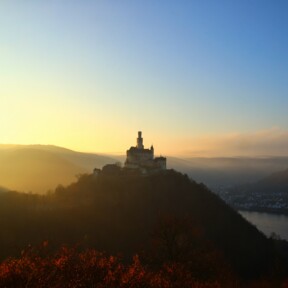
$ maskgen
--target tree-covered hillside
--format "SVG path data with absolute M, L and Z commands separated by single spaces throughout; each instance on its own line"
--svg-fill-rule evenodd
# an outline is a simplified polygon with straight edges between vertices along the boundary
M 275 251 L 274 241 L 268 239 L 203 185 L 193 182 L 186 176 L 171 170 L 150 176 L 130 175 L 123 172 L 118 175 L 83 175 L 74 183 L 66 187 L 58 186 L 54 193 L 44 196 L 12 192 L 0 194 L 0 251 L 2 259 L 12 255 L 17 256 L 24 247 L 37 245 L 46 239 L 50 242 L 50 249 L 54 250 L 64 244 L 73 245 L 77 242 L 81 249 L 92 248 L 114 254 L 119 253 L 126 259 L 137 253 L 141 255 L 143 261 L 153 267 L 168 262 L 186 263 L 197 277 L 216 278 L 224 273 L 236 275 L 242 279 L 248 279 L 275 274 L 285 275 L 285 262 Z

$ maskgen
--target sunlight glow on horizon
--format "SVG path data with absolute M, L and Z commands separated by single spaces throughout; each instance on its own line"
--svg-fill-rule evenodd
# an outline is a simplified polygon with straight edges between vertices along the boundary
M 12 2 L 4 1 L 0 4 L 0 31 L 1 35 L 0 56 L 0 143 L 56 145 L 83 152 L 125 154 L 130 145 L 135 145 L 136 131 L 143 130 L 145 147 L 154 144 L 156 154 L 171 155 L 215 156 L 232 155 L 288 155 L 286 147 L 288 136 L 288 91 L 286 82 L 288 75 L 288 39 L 286 31 L 288 20 L 285 13 L 288 4 L 281 1 L 276 5 L 259 1 L 252 4 L 247 1 L 239 3 L 216 3 L 208 0 L 209 6 L 200 2 L 136 2 L 127 1 L 108 3 L 104 1 L 94 2 L 45 1 L 37 3 L 27 3 L 17 0 Z

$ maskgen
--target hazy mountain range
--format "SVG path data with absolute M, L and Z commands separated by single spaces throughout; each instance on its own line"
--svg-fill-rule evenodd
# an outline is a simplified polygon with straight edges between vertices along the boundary
M 0 187 L 8 187 L 9 189 L 27 192 L 45 193 L 49 190 L 53 190 L 58 184 L 67 185 L 76 180 L 77 175 L 85 173 L 91 173 L 95 167 L 100 168 L 106 164 L 125 161 L 125 156 L 106 155 L 78 152 L 56 146 L 36 145 L 0 145 Z M 185 173 L 198 182 L 202 182 L 214 189 L 217 189 L 224 186 L 230 186 L 257 181 L 266 176 L 277 171 L 283 170 L 288 168 L 288 157 L 238 158 L 180 158 L 167 156 L 167 162 L 168 168 L 172 168 L 181 172 Z
M 85 173 L 91 173 L 94 167 L 101 167 L 108 163 L 114 163 L 116 160 L 106 156 L 72 151 L 64 148 L 53 146 L 31 145 L 0 145 L 0 185 L 10 189 L 19 191 L 43 193 L 50 189 L 54 189 L 58 184 L 66 185 L 76 180 L 77 175 Z
M 274 173 L 271 175 L 270 175 L 259 181 L 258 180 L 257 186 L 263 188 L 264 186 L 267 190 L 268 189 L 271 187 L 280 187 L 278 188 L 282 190 L 288 191 L 288 169 L 286 169 L 286 170 Z
M 287 155 L 282 157 L 225 157 L 203 158 L 190 158 L 184 159 L 168 158 L 168 163 L 174 168 L 184 173 L 186 173 L 195 180 L 204 183 L 213 189 L 220 189 L 223 187 L 230 187 L 247 183 L 252 183 L 260 180 L 265 177 L 269 176 L 271 174 L 288 168 L 288 159 Z
M 284 214 L 288 214 L 288 168 L 286 170 L 274 173 L 257 181 L 253 183 L 249 183 L 243 184 L 229 188 L 218 191 L 218 195 L 230 205 L 239 210 L 243 210 L 260 211 L 278 213 Z

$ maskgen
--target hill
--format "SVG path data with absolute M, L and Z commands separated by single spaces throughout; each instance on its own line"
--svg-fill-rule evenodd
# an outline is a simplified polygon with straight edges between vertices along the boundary
M 220 191 L 224 188 L 230 187 L 260 180 L 264 177 L 266 177 L 273 173 L 287 168 L 288 156 L 276 157 L 269 156 L 265 157 L 185 157 L 187 156 L 177 157 L 168 155 L 167 161 L 167 165 L 170 169 L 174 169 L 178 171 L 186 174 L 197 181 L 203 183 L 213 190 Z M 118 161 L 124 163 L 125 159 L 125 156 L 117 156 Z
M 58 184 L 67 185 L 73 181 L 75 181 L 75 176 L 84 173 L 90 173 L 96 166 L 101 167 L 105 164 L 117 161 L 109 157 L 93 154 L 77 152 L 56 146 L 34 145 L 0 145 L 0 184 L 13 190 L 37 193 L 44 193 L 55 188 Z
M 10 190 L 6 188 L 0 186 L 0 193 L 7 192 Z
M 261 233 L 204 186 L 188 179 L 185 175 L 172 171 L 162 173 L 145 177 L 137 175 L 101 175 L 97 178 L 91 175 L 84 175 L 76 182 L 66 187 L 58 187 L 53 194 L 45 196 L 21 194 L 17 193 L 5 193 L 1 195 L 0 207 L 1 231 L 0 237 L 1 257 L 15 255 L 27 245 L 38 245 L 41 241 L 48 240 L 56 247 L 65 244 L 79 243 L 82 248 L 94 248 L 114 254 L 120 252 L 126 257 L 130 256 L 136 253 L 141 253 L 146 262 L 156 264 L 165 261 L 179 261 L 193 266 L 199 275 L 222 274 L 218 269 L 225 269 L 226 273 L 230 269 L 240 277 L 247 279 L 259 277 L 271 272 L 274 268 L 275 261 L 282 261 L 275 253 L 273 241 L 268 239 Z
M 288 157 L 282 156 L 284 157 L 260 157 L 256 158 L 250 157 L 223 157 L 205 158 L 203 157 L 185 158 L 168 157 L 168 166 L 181 172 L 187 174 L 197 181 L 204 183 L 217 192 L 232 186 L 259 181 L 261 179 L 270 175 L 270 174 L 287 168 L 288 162 Z
M 275 173 L 264 178 L 259 181 L 254 185 L 254 189 L 260 190 L 261 189 L 265 189 L 266 191 L 271 190 L 269 191 L 273 190 L 282 191 L 288 193 L 288 169 L 286 169 L 286 170 Z
M 77 152 L 65 148 L 49 145 L 0 145 L 0 185 L 7 187 L 13 190 L 37 193 L 44 193 L 55 188 L 58 184 L 67 185 L 75 180 L 75 176 L 84 173 L 90 173 L 95 168 L 102 168 L 103 165 L 114 163 L 118 161 L 124 163 L 126 156 L 105 155 Z M 250 182 L 254 182 L 274 172 L 287 168 L 288 158 L 284 157 L 248 158 L 231 158 L 186 158 L 168 157 L 168 167 L 186 174 L 197 181 L 204 183 L 214 191 L 219 192 L 225 188 Z
M 288 214 L 288 168 L 286 170 L 274 173 L 254 183 L 236 186 L 232 188 L 226 193 L 221 194 L 222 198 L 232 206 L 238 209 L 257 211 L 273 212 L 278 213 Z

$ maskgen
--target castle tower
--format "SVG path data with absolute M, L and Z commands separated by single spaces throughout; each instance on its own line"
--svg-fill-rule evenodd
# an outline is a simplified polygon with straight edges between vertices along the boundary
M 142 136 L 142 132 L 140 130 L 138 133 L 137 144 L 137 146 L 135 146 L 139 149 L 144 149 L 143 140 Z
M 125 169 L 139 169 L 137 170 L 144 174 L 149 173 L 154 173 L 158 172 L 162 170 L 166 170 L 166 158 L 162 157 L 158 157 L 154 158 L 154 149 L 153 144 L 150 148 L 146 149 L 145 150 L 143 143 L 142 132 L 138 130 L 138 137 L 136 140 L 136 148 L 135 146 L 129 147 L 131 148 L 126 151 L 127 157 L 125 163 Z

